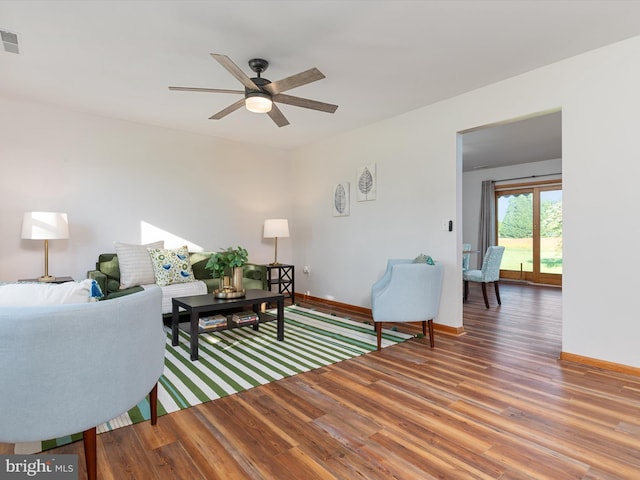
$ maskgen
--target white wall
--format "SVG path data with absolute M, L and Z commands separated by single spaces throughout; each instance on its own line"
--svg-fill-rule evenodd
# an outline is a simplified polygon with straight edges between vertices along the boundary
M 637 288 L 627 246 L 639 238 L 640 229 L 635 219 L 640 192 L 636 185 L 640 167 L 637 155 L 637 113 L 640 100 L 640 36 L 630 40 L 578 56 L 370 126 L 295 152 L 296 197 L 294 262 L 313 266 L 311 276 L 298 275 L 297 290 L 347 303 L 368 306 L 370 285 L 378 278 L 388 257 L 411 257 L 424 250 L 446 266 L 441 312 L 435 322 L 456 326 L 462 325 L 460 262 L 462 199 L 456 132 L 562 107 L 563 123 L 563 351 L 640 368 L 640 351 L 637 346 L 640 324 L 635 317 Z M 346 181 L 355 182 L 355 168 L 372 163 L 378 163 L 378 200 L 359 204 L 352 197 L 350 217 L 331 217 L 330 190 L 335 183 Z M 452 234 L 440 231 L 440 220 L 453 217 L 455 230 Z
M 509 184 L 547 180 L 562 177 L 560 176 L 544 176 L 562 172 L 562 159 L 557 159 L 548 160 L 510 166 L 466 172 L 462 174 L 462 199 L 463 243 L 470 243 L 473 249 L 478 249 L 478 236 L 480 212 L 480 204 L 482 181 L 487 180 L 493 180 L 497 181 L 528 176 L 543 176 L 539 178 L 524 179 L 515 181 L 501 182 Z M 470 268 L 479 268 L 476 255 L 472 255 L 470 259 Z
M 238 244 L 248 249 L 250 262 L 265 263 L 273 259 L 273 240 L 262 238 L 263 220 L 270 217 L 289 217 L 291 212 L 291 193 L 287 188 L 269 189 L 273 185 L 287 185 L 291 183 L 289 154 L 280 150 L 246 145 L 198 135 L 66 111 L 58 108 L 0 98 L 0 160 L 2 167 L 0 178 L 0 281 L 37 277 L 43 273 L 43 242 L 19 238 L 23 211 L 62 211 L 68 213 L 70 233 L 69 240 L 49 241 L 49 273 L 55 275 L 70 275 L 77 279 L 86 278 L 86 272 L 94 268 L 99 252 L 114 252 L 113 241 L 137 243 L 164 238 L 168 247 L 185 244 L 208 251 Z M 291 244 L 288 238 L 279 242 L 279 260 L 291 261 Z

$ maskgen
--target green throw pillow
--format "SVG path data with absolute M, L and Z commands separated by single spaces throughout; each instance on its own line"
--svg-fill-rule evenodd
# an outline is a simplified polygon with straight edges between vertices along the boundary
M 213 252 L 190 252 L 190 261 L 194 276 L 197 279 L 207 279 L 212 278 L 212 271 L 205 268 Z
M 423 254 L 419 254 L 412 262 L 413 263 L 425 263 L 429 265 L 435 265 L 435 263 L 431 257 L 427 255 Z
M 120 273 L 118 259 L 117 255 L 113 255 L 111 259 L 107 260 L 99 261 L 99 270 L 110 278 L 115 279 L 119 282 L 120 278 Z

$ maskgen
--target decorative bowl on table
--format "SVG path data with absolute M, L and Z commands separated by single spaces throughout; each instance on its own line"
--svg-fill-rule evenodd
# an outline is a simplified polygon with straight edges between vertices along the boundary
M 224 288 L 222 289 L 216 289 L 212 292 L 215 298 L 226 299 L 240 298 L 246 295 L 246 289 L 237 290 L 230 288 Z

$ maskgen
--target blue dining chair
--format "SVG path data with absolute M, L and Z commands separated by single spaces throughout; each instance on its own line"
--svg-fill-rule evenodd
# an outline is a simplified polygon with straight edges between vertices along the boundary
M 464 243 L 463 246 L 462 267 L 463 271 L 469 270 L 471 252 L 470 254 L 470 252 L 472 247 L 470 243 Z
M 489 246 L 484 256 L 481 270 L 467 270 L 463 271 L 464 289 L 464 300 L 466 301 L 468 297 L 468 283 L 471 282 L 481 283 L 484 300 L 486 308 L 490 307 L 487 295 L 486 284 L 493 283 L 498 305 L 502 305 L 499 292 L 499 283 L 500 267 L 501 261 L 505 248 L 504 246 Z

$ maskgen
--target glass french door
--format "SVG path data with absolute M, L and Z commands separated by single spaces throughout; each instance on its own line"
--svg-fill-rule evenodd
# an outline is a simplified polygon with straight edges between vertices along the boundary
M 555 285 L 561 285 L 562 281 L 562 188 L 560 182 L 547 182 L 540 185 L 529 184 L 525 185 L 496 187 L 497 237 L 499 245 L 506 246 L 501 265 L 501 277 Z

